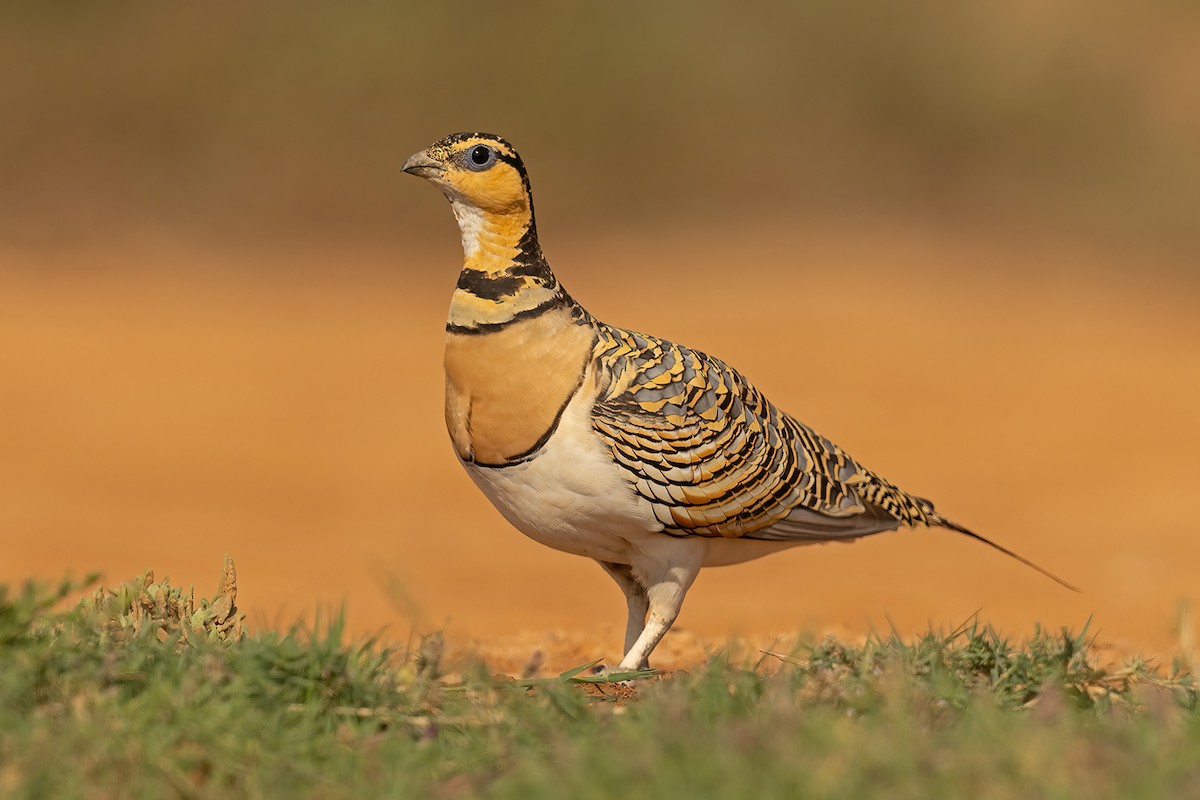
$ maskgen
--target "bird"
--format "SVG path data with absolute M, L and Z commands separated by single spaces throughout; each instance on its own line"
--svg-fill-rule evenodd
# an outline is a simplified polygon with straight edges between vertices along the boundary
M 1021 556 L 941 515 L 930 501 L 907 492 L 861 464 L 839 446 L 775 406 L 741 374 L 718 358 L 664 339 L 610 325 L 594 317 L 568 293 L 549 266 L 538 239 L 529 173 L 517 151 L 504 138 L 479 131 L 449 134 L 406 159 L 401 171 L 430 181 L 447 197 L 461 234 L 464 259 L 447 315 L 445 347 L 445 421 L 455 454 L 475 484 L 515 529 L 543 545 L 595 560 L 624 593 L 628 614 L 619 673 L 649 669 L 649 656 L 677 618 L 685 596 L 702 567 L 739 563 L 800 545 L 850 541 L 907 526 L 942 527 L 982 542 L 1074 590 L 1069 583 Z

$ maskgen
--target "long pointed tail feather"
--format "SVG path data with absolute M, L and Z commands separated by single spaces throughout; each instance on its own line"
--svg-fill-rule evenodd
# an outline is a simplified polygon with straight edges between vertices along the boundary
M 935 512 L 931 517 L 929 524 L 951 530 L 969 537 L 989 546 L 1033 569 L 1063 586 L 1071 591 L 1080 592 L 1080 589 L 1044 568 L 1020 555 L 940 515 Z

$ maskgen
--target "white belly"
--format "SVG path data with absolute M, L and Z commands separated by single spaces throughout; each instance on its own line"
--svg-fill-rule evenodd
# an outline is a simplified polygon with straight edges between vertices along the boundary
M 635 544 L 663 530 L 648 503 L 637 495 L 592 430 L 589 418 L 591 400 L 579 392 L 567 407 L 554 434 L 530 461 L 509 467 L 487 468 L 464 462 L 464 467 L 478 486 L 510 523 L 530 538 L 556 549 L 614 563 L 628 563 Z
M 607 562 L 633 564 L 641 556 L 678 547 L 704 547 L 703 566 L 724 566 L 754 559 L 811 541 L 778 541 L 669 536 L 661 532 L 663 528 L 647 502 L 636 493 L 590 425 L 590 398 L 580 391 L 565 410 L 555 433 L 530 461 L 509 467 L 489 468 L 462 461 L 468 474 L 506 519 L 521 532 L 540 543 L 559 550 Z

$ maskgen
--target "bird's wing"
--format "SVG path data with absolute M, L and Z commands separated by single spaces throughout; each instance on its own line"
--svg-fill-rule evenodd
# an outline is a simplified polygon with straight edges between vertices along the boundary
M 926 523 L 933 510 L 928 502 L 905 493 L 862 467 L 834 443 L 780 411 L 741 375 L 716 358 L 663 340 L 607 326 L 600 327 L 595 359 L 605 380 L 592 412 L 592 425 L 669 534 L 794 540 L 850 539 L 910 524 Z

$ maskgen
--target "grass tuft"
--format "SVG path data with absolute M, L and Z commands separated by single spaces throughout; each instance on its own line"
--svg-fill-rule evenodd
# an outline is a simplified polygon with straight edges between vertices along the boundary
M 829 637 L 743 663 L 721 653 L 691 672 L 592 675 L 595 664 L 582 664 L 553 678 L 516 680 L 494 676 L 483 662 L 447 666 L 440 633 L 401 651 L 375 639 L 349 640 L 340 611 L 282 631 L 244 632 L 236 609 L 230 561 L 214 599 L 200 599 L 147 573 L 112 589 L 98 589 L 73 608 L 61 610 L 68 597 L 91 589 L 96 580 L 0 589 L 0 797 L 513 797 L 814 796 L 895 797 L 1183 797 L 1200 790 L 1200 707 L 1196 679 L 1177 662 L 1168 672 L 1138 658 L 1116 667 L 1094 658 L 1088 632 L 1035 630 L 1027 640 L 1011 640 L 976 618 L 949 632 L 932 631 L 909 641 L 892 631 L 855 646 Z

